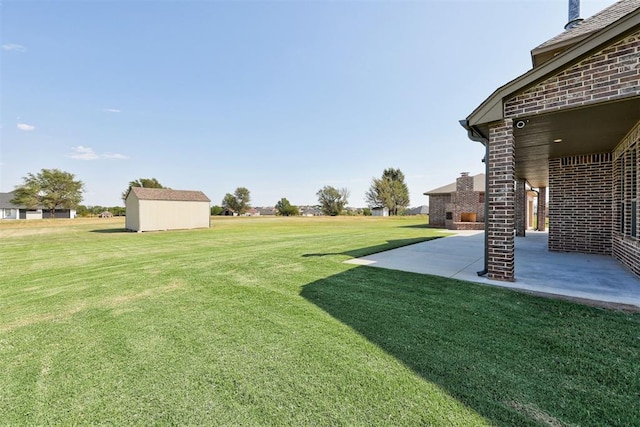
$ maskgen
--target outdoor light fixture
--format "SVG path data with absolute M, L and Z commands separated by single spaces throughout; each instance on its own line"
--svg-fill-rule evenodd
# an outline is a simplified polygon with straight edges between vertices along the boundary
M 553 142 L 556 143 L 560 143 L 564 140 L 561 138 L 556 138 L 558 139 L 554 139 Z

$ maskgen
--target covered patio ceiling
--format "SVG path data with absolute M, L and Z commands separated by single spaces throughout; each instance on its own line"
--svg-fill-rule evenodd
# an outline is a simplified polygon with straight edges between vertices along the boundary
M 567 156 L 611 152 L 615 147 L 640 119 L 640 96 L 628 99 L 550 113 L 524 117 L 514 120 L 514 134 L 516 146 L 516 176 L 527 181 L 532 187 L 548 187 L 549 178 L 548 169 L 548 159 Z

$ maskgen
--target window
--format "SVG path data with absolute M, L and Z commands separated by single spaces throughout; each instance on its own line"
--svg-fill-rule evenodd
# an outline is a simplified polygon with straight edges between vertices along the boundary
M 637 182 L 638 178 L 637 173 L 637 148 L 635 144 L 630 148 L 630 175 L 630 203 L 630 235 L 636 238 L 637 234 L 637 205 L 638 189 Z
M 637 237 L 638 227 L 637 222 L 638 206 L 637 208 L 638 190 L 638 158 L 637 154 L 638 148 L 638 144 L 633 144 L 627 150 L 618 160 L 619 176 L 618 208 L 619 210 L 619 233 L 633 237 Z

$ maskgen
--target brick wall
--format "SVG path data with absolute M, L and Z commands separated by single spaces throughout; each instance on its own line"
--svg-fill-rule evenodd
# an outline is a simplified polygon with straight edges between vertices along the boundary
M 578 106 L 632 96 L 637 96 L 640 92 L 640 31 L 633 34 L 574 65 L 562 72 L 528 89 L 505 103 L 505 117 L 514 117 Z
M 442 195 L 429 195 L 429 225 L 435 227 L 445 227 L 445 222 L 446 206 L 448 202 L 449 204 L 451 198 L 450 194 L 446 194 Z
M 446 207 L 447 212 L 452 212 L 452 222 L 462 222 L 462 213 L 470 213 L 476 215 L 476 222 L 484 222 L 484 202 L 481 203 L 481 192 L 474 191 L 474 178 L 465 173 L 456 179 L 456 191 L 451 196 L 451 201 Z
M 518 179 L 516 182 L 515 205 L 515 224 L 516 236 L 525 236 L 526 224 L 526 204 L 527 200 L 526 185 L 525 181 Z
M 549 250 L 554 251 L 588 253 L 612 255 L 612 156 L 611 152 L 599 154 L 585 155 L 549 159 Z
M 489 129 L 489 195 L 489 213 L 487 234 L 488 242 L 488 275 L 490 279 L 509 281 L 514 281 L 514 237 L 515 215 L 515 190 L 514 186 L 515 174 L 515 142 L 513 134 L 513 122 L 510 118 L 493 125 Z
M 546 207 L 547 203 L 546 196 L 546 187 L 540 187 L 538 195 L 537 218 L 537 231 L 545 231 L 546 227 Z
M 632 231 L 631 211 L 632 205 L 631 201 L 640 199 L 640 120 L 614 150 L 613 155 L 614 168 L 613 181 L 613 255 L 636 274 L 640 275 L 640 225 L 637 220 L 640 216 L 640 204 L 636 203 L 636 229 Z M 631 152 L 635 150 L 635 165 L 636 177 L 635 194 L 632 192 L 634 188 L 633 181 L 632 165 L 633 157 Z

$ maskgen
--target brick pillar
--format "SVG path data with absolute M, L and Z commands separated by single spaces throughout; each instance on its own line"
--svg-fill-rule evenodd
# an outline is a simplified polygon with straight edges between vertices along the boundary
M 526 228 L 526 200 L 527 196 L 525 184 L 525 180 L 519 179 L 516 182 L 515 205 L 515 224 L 516 236 L 524 237 Z
M 514 281 L 514 256 L 515 198 L 515 140 L 513 134 L 513 122 L 510 118 L 491 126 L 489 130 L 489 195 L 489 214 L 487 234 L 488 248 L 487 262 L 488 266 L 488 277 L 495 280 Z
M 546 187 L 540 187 L 538 195 L 537 218 L 537 231 L 545 231 L 546 217 Z

